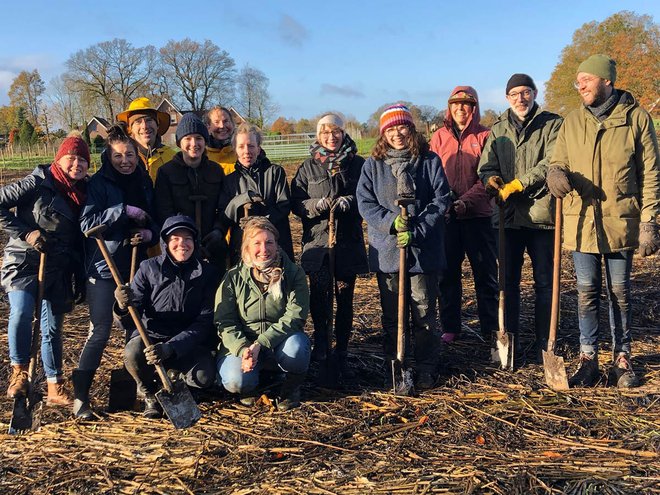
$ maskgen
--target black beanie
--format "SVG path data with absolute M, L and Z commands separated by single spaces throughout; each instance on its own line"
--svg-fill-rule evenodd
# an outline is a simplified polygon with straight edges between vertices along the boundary
M 508 94 L 511 89 L 520 86 L 524 86 L 529 87 L 535 90 L 537 89 L 532 78 L 525 74 L 520 73 L 516 73 L 511 76 L 507 84 L 506 89 L 506 94 Z
M 208 143 L 209 138 L 208 129 L 201 119 L 194 113 L 190 112 L 183 115 L 183 116 L 177 126 L 176 133 L 176 143 L 178 147 L 183 137 L 192 134 L 198 134 L 204 137 L 206 143 Z

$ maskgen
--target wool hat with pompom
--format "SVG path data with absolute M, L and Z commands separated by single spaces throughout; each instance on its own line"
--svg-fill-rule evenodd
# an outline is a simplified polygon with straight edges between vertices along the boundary
M 388 128 L 399 125 L 407 125 L 415 129 L 415 126 L 411 112 L 405 105 L 397 104 L 386 108 L 380 117 L 380 134 L 382 135 Z

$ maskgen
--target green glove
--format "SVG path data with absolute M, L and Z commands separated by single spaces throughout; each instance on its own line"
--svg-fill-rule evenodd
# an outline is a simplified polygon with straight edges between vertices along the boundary
M 398 215 L 395 219 L 393 223 L 394 230 L 399 233 L 402 232 L 406 232 L 410 230 L 409 222 L 409 218 L 405 218 L 400 215 Z
M 400 248 L 405 248 L 409 246 L 412 242 L 412 232 L 408 231 L 404 231 L 406 232 L 401 232 L 397 233 L 397 247 Z

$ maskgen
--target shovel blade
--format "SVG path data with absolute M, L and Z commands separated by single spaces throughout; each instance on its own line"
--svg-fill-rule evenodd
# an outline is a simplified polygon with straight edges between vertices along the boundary
M 32 416 L 28 407 L 27 398 L 23 396 L 24 397 L 18 397 L 14 399 L 13 409 L 8 431 L 9 435 L 16 435 L 31 429 L 32 425 Z
M 564 390 L 568 390 L 569 386 L 564 361 L 562 357 L 556 355 L 551 351 L 542 351 L 543 362 L 544 366 L 544 372 L 547 385 L 553 390 L 559 391 Z
M 402 361 L 396 360 L 392 360 L 392 370 L 393 392 L 395 395 L 402 396 L 411 396 L 414 392 L 414 383 L 412 370 L 408 368 L 404 368 Z
M 196 423 L 201 417 L 201 413 L 186 384 L 182 380 L 177 380 L 172 383 L 172 392 L 168 393 L 165 389 L 156 393 L 156 397 L 167 416 L 175 428 L 180 429 L 188 428 Z
M 133 378 L 124 366 L 121 368 L 112 370 L 111 373 L 108 410 L 109 412 L 128 411 L 134 409 L 136 400 L 136 384 Z
M 498 331 L 495 336 L 493 347 L 491 349 L 491 361 L 495 364 L 499 364 L 500 368 L 512 370 L 514 369 L 514 338 L 513 334 L 503 331 Z

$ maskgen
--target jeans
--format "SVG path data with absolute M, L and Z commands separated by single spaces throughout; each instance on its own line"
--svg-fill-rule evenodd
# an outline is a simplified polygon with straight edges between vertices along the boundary
M 448 268 L 444 271 L 439 287 L 440 295 L 439 299 L 440 317 L 444 333 L 461 333 L 462 273 L 462 266 L 466 253 L 471 266 L 476 290 L 477 308 L 482 335 L 489 338 L 492 332 L 498 329 L 497 315 L 498 297 L 496 244 L 490 218 L 473 218 L 475 219 L 454 220 L 446 225 L 445 238 L 445 254 Z
M 297 332 L 289 336 L 285 340 L 272 350 L 262 346 L 259 353 L 257 364 L 251 372 L 243 372 L 241 368 L 242 357 L 232 356 L 219 356 L 217 360 L 218 378 L 228 392 L 242 394 L 254 391 L 259 386 L 259 374 L 262 369 L 280 369 L 286 373 L 299 374 L 306 374 L 309 366 L 311 351 L 311 342 L 304 332 Z
M 609 318 L 614 351 L 615 355 L 620 352 L 631 353 L 631 334 L 629 326 L 631 319 L 632 311 L 630 293 L 631 286 L 630 281 L 633 257 L 633 251 L 626 251 L 616 253 L 598 254 L 574 252 L 573 257 L 577 281 L 578 297 L 578 318 L 580 333 L 580 342 L 581 352 L 593 357 L 598 352 L 598 327 L 600 298 L 602 282 L 602 263 L 605 267 L 605 279 L 609 305 Z
M 533 273 L 535 297 L 535 336 L 538 343 L 548 338 L 552 296 L 552 274 L 554 239 L 554 229 L 537 229 L 522 228 L 518 229 L 505 229 L 505 295 L 506 299 L 505 310 L 506 329 L 517 337 L 519 333 L 520 301 L 520 283 L 525 249 L 531 260 Z
M 162 363 L 167 370 L 173 369 L 182 373 L 186 384 L 190 387 L 201 389 L 211 387 L 215 379 L 215 364 L 210 349 L 199 346 L 187 355 L 180 357 L 171 357 Z M 126 369 L 133 377 L 142 393 L 154 394 L 157 390 L 155 383 L 156 372 L 154 366 L 148 364 L 144 352 L 145 347 L 140 336 L 131 339 L 127 344 L 124 350 L 124 361 Z M 152 339 L 151 343 L 156 344 L 165 340 Z
M 414 343 L 414 353 L 418 371 L 434 372 L 439 362 L 439 341 L 436 324 L 436 305 L 438 286 L 438 275 L 424 274 L 409 274 L 408 301 L 408 310 L 412 318 L 412 339 Z M 380 295 L 382 312 L 382 323 L 384 334 L 383 346 L 386 359 L 391 360 L 396 356 L 396 347 L 398 323 L 398 298 L 399 274 L 378 272 L 377 278 Z M 405 330 L 406 348 L 406 355 L 410 347 L 410 337 Z M 406 318 L 406 323 L 408 328 L 410 318 Z
M 8 320 L 8 337 L 10 361 L 12 365 L 27 365 L 30 361 L 33 322 L 36 306 L 35 296 L 28 291 L 18 290 L 13 290 L 8 292 L 10 307 L 10 312 Z M 62 336 L 63 314 L 53 315 L 51 302 L 43 299 L 41 314 L 41 355 L 46 376 L 49 381 L 55 381 L 56 377 L 62 375 Z
M 113 323 L 113 318 L 114 292 L 116 285 L 112 279 L 100 279 L 90 278 L 87 282 L 87 299 L 89 306 L 90 323 L 88 336 L 79 359 L 78 370 L 94 371 L 99 367 L 102 356 L 110 336 Z

